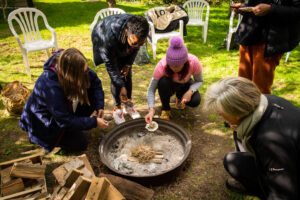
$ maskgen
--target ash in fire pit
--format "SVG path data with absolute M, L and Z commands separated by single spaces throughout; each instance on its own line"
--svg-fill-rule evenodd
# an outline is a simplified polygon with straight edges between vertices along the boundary
M 182 144 L 178 138 L 172 134 L 168 134 L 168 132 L 164 131 L 158 130 L 154 132 L 150 132 L 144 129 L 140 129 L 124 135 L 116 140 L 112 146 L 107 153 L 108 160 L 115 169 L 127 174 L 143 176 L 144 175 L 154 175 L 159 173 L 164 172 L 172 168 L 182 160 L 184 156 L 184 149 Z

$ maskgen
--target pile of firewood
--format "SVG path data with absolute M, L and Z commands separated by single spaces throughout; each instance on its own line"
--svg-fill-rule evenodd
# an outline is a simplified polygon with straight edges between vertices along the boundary
M 45 170 L 46 166 L 42 164 L 41 154 L 37 154 L 25 157 L 1 163 L 0 162 L 1 174 L 1 195 L 0 200 L 21 199 L 32 199 L 30 200 L 40 199 L 47 196 L 47 190 L 45 178 Z
M 140 200 L 149 200 L 153 198 L 154 191 L 139 184 L 132 181 L 127 180 L 123 178 L 107 174 L 99 174 L 97 178 L 85 154 L 74 158 L 68 162 L 61 165 L 52 172 L 57 182 L 57 184 L 52 195 L 48 194 L 47 191 L 45 176 L 45 167 L 42 163 L 42 153 L 17 159 L 11 161 L 0 163 L 1 175 L 1 195 L 0 200 L 66 200 L 123 200 L 127 199 Z
M 107 178 L 100 178 L 96 177 L 92 168 L 85 154 L 81 156 L 77 157 L 55 169 L 52 173 L 53 173 L 56 179 L 59 184 L 54 191 L 51 198 L 53 200 L 100 200 L 126 200 L 123 196 L 110 182 Z

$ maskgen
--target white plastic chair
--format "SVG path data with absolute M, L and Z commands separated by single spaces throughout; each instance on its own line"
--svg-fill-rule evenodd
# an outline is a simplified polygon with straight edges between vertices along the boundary
M 31 76 L 29 63 L 28 58 L 28 53 L 30 52 L 42 50 L 46 50 L 48 57 L 50 57 L 49 49 L 54 47 L 57 51 L 58 49 L 56 35 L 56 33 L 53 28 L 49 26 L 45 15 L 39 10 L 35 8 L 20 8 L 11 12 L 8 17 L 8 21 L 9 27 L 12 33 L 16 38 L 21 49 L 26 68 L 27 74 Z M 45 26 L 52 34 L 52 40 L 43 40 L 40 34 L 38 23 L 38 17 L 41 16 L 44 22 Z M 12 22 L 14 20 L 17 22 L 22 32 L 24 39 L 23 45 L 19 36 L 16 32 Z
M 91 34 L 94 27 L 98 21 L 99 17 L 101 18 L 99 19 L 103 19 L 105 17 L 112 15 L 120 14 L 124 14 L 127 13 L 123 10 L 119 8 L 104 8 L 106 9 L 101 9 L 96 15 L 94 18 L 94 19 L 91 25 L 90 26 L 90 32 Z
M 160 39 L 165 39 L 170 38 L 174 36 L 177 36 L 182 38 L 183 41 L 183 30 L 184 24 L 183 20 L 179 20 L 179 31 L 173 31 L 165 33 L 156 33 L 155 30 L 154 24 L 152 22 L 148 21 L 150 27 L 150 31 L 151 41 L 148 37 L 148 42 L 152 45 L 153 57 L 154 60 L 156 60 L 157 40 L 158 41 Z M 156 7 L 158 9 L 163 8 L 165 7 Z
M 189 0 L 183 4 L 183 6 L 187 11 L 189 17 L 189 21 L 187 25 L 197 26 L 201 26 L 203 27 L 202 36 L 205 44 L 206 43 L 208 26 L 209 15 L 209 11 L 210 7 L 208 3 L 204 0 Z M 206 9 L 205 20 L 204 19 L 204 13 Z
M 230 48 L 231 38 L 232 40 L 232 34 L 236 32 L 239 25 L 242 19 L 242 15 L 240 14 L 238 14 L 238 19 L 237 24 L 238 25 L 234 26 L 234 19 L 236 14 L 233 10 L 231 13 L 230 19 L 229 28 L 227 39 L 227 46 L 226 48 L 228 52 Z

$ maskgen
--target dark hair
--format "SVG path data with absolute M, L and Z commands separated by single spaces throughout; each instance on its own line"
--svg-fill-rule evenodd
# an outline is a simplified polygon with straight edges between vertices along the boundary
M 90 84 L 88 76 L 88 72 L 84 72 L 84 68 L 87 62 L 87 60 L 83 54 L 79 50 L 75 48 L 70 48 L 63 51 L 60 55 L 58 62 L 58 69 L 57 73 L 58 77 L 58 81 L 60 86 L 69 100 L 78 98 L 79 102 L 82 104 L 86 103 L 90 105 L 87 92 L 87 88 L 89 88 Z
M 146 38 L 149 32 L 149 25 L 146 19 L 146 18 L 143 17 L 138 15 L 132 15 L 134 16 L 130 17 L 128 21 L 127 20 L 126 28 L 129 34 L 135 34 L 139 40 L 142 39 Z
M 189 67 L 189 62 L 186 62 L 184 65 L 184 66 L 180 72 L 178 73 L 179 77 L 179 80 L 181 80 L 185 78 L 188 73 Z M 168 64 L 167 67 L 165 69 L 165 73 L 166 73 L 168 77 L 172 77 L 174 73 L 173 71 L 169 66 Z

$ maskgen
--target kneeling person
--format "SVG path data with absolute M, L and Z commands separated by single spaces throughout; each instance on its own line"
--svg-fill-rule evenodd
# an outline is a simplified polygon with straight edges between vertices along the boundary
M 58 146 L 69 151 L 78 151 L 85 150 L 88 144 L 87 139 L 82 131 L 91 129 L 97 127 L 103 129 L 108 126 L 108 122 L 103 119 L 104 115 L 104 94 L 101 83 L 95 72 L 88 68 L 87 61 L 83 54 L 75 48 L 71 48 L 63 51 L 61 50 L 48 59 L 44 66 L 44 71 L 37 80 L 32 93 L 26 103 L 21 116 L 19 124 L 22 129 L 28 133 L 30 141 L 40 146 L 50 152 L 54 147 Z M 97 116 L 90 117 L 95 110 Z

